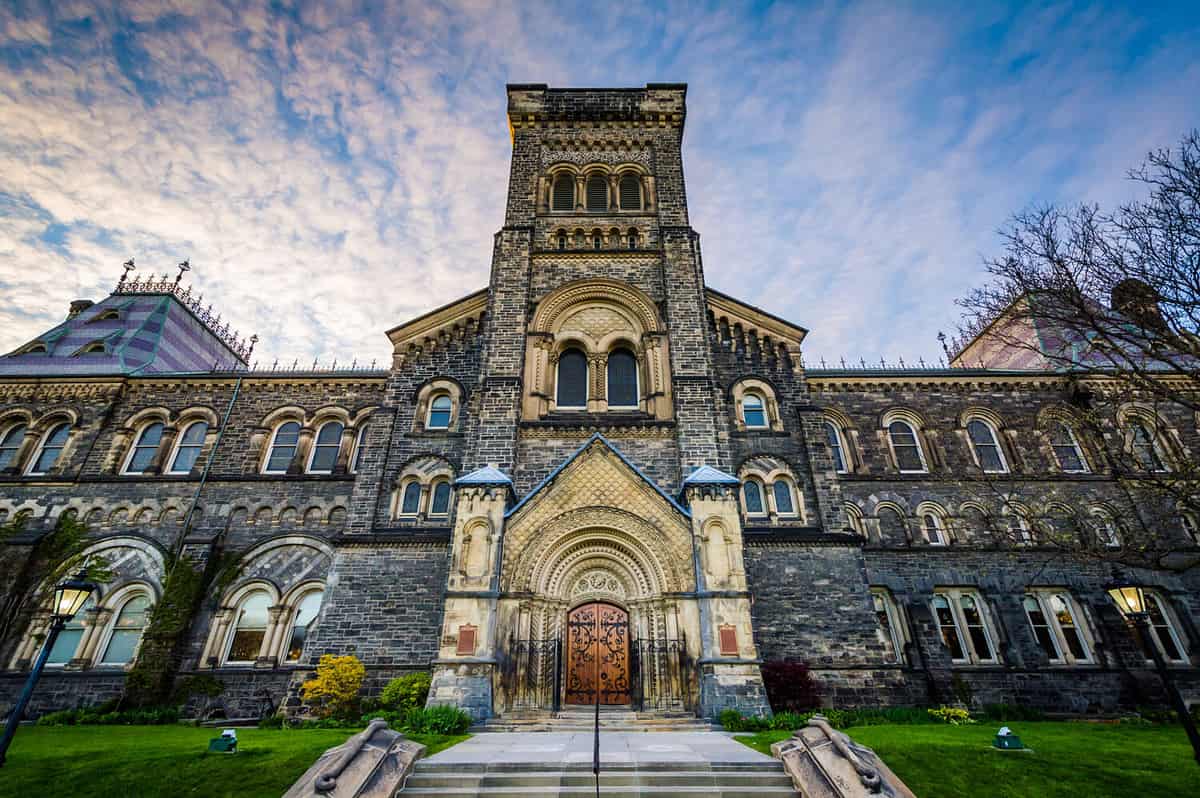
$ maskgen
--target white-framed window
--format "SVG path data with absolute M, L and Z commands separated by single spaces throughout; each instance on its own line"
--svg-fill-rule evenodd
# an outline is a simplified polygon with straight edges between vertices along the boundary
M 103 666 L 124 666 L 132 662 L 136 655 L 145 629 L 148 623 L 148 615 L 152 605 L 151 595 L 145 593 L 135 593 L 124 601 L 116 613 L 107 633 L 107 639 L 103 641 L 99 663 Z
M 95 606 L 94 595 L 89 597 L 81 609 L 62 628 L 49 653 L 45 665 L 49 667 L 60 667 L 65 665 L 75 658 L 86 633 L 85 618 Z
M 759 516 L 766 515 L 766 507 L 764 499 L 762 484 L 757 479 L 748 479 L 743 482 L 743 505 L 747 516 Z
M 1051 425 L 1049 435 L 1052 449 L 1060 470 L 1065 473 L 1085 473 L 1089 471 L 1087 463 L 1077 439 L 1071 427 L 1061 421 L 1053 421 Z
M 1102 509 L 1092 510 L 1091 515 L 1097 541 L 1108 549 L 1116 549 L 1122 546 L 1120 528 L 1114 516 L 1107 511 Z
M 897 419 L 890 422 L 887 428 L 889 444 L 896 464 L 900 473 L 927 473 L 927 462 L 916 430 L 908 421 Z
M 300 423 L 296 421 L 288 421 L 281 424 L 275 429 L 268 451 L 268 455 L 264 463 L 263 473 L 270 474 L 284 474 L 295 456 L 298 446 L 301 427 Z
M 224 660 L 228 664 L 253 664 L 261 654 L 270 620 L 270 595 L 264 590 L 255 590 L 243 597 L 237 606 Z
M 1151 644 L 1156 645 L 1165 660 L 1174 663 L 1187 663 L 1187 652 L 1183 639 L 1165 602 L 1157 592 L 1145 591 L 1146 610 L 1149 615 Z
M 441 480 L 434 482 L 431 494 L 429 516 L 445 516 L 449 513 L 451 494 L 451 487 L 448 480 Z
M 327 474 L 332 472 L 337 462 L 344 427 L 339 421 L 328 421 L 319 428 L 315 437 L 309 456 L 307 472 L 317 474 Z
M 353 452 L 350 461 L 350 472 L 354 474 L 358 472 L 363 451 L 365 436 L 367 428 L 365 421 L 359 429 L 355 438 Z
M 167 473 L 174 474 L 189 474 L 199 458 L 208 430 L 208 423 L 204 421 L 195 421 L 186 427 L 177 440 Z
M 447 429 L 451 426 L 452 414 L 452 401 L 449 394 L 442 393 L 434 396 L 430 402 L 426 422 L 426 429 Z
M 287 648 L 284 654 L 284 661 L 289 662 L 296 662 L 302 657 L 304 645 L 311 635 L 311 631 L 315 628 L 323 599 L 324 591 L 319 589 L 305 593 L 298 603 L 293 614 Z
M 926 540 L 930 545 L 941 546 L 948 545 L 949 541 L 944 518 L 936 512 L 930 511 L 924 511 L 921 517 L 921 524 Z
M 164 430 L 164 424 L 156 421 L 143 426 L 139 432 L 127 456 L 126 461 L 122 469 L 122 474 L 133 475 L 143 474 L 150 465 L 160 445 Z
M 1023 608 L 1037 643 L 1046 654 L 1050 663 L 1058 665 L 1089 664 L 1093 662 L 1092 645 L 1085 627 L 1083 614 L 1076 603 L 1067 591 L 1058 589 L 1038 589 L 1027 592 L 1023 600 Z
M 43 475 L 47 473 L 55 466 L 65 447 L 70 433 L 70 427 L 68 423 L 63 422 L 53 426 L 43 435 L 26 471 L 27 475 Z
M 943 643 L 950 652 L 952 661 L 957 664 L 994 664 L 998 661 L 984 603 L 977 591 L 962 589 L 938 589 L 934 594 L 932 605 Z
M 827 440 L 837 473 L 849 473 L 847 454 L 847 450 L 844 441 L 843 433 L 840 427 L 832 421 L 826 420 L 824 426 Z
M 626 348 L 618 348 L 608 354 L 606 375 L 607 385 L 607 401 L 609 409 L 636 409 L 639 405 L 639 386 L 638 363 L 635 355 Z
M 885 641 L 890 645 L 890 656 L 887 661 L 893 663 L 904 663 L 904 645 L 907 638 L 905 632 L 901 614 L 890 592 L 885 588 L 874 588 L 870 590 L 872 603 L 878 625 Z
M 984 473 L 1005 473 L 1009 471 L 996 431 L 990 423 L 981 419 L 973 418 L 966 425 L 967 434 L 976 463 Z
M 781 516 L 798 516 L 794 487 L 789 479 L 781 477 L 773 481 L 772 492 L 776 513 Z
M 420 512 L 421 486 L 420 482 L 414 480 L 407 483 L 402 489 L 399 510 L 399 515 L 404 516 L 415 516 Z
M 760 394 L 753 392 L 747 392 L 743 395 L 742 404 L 743 422 L 747 428 L 764 428 L 768 426 L 765 400 Z
M 1162 450 L 1155 434 L 1142 421 L 1133 421 L 1128 427 L 1129 443 L 1129 449 L 1138 467 L 1145 471 L 1156 472 L 1163 472 L 1167 470 Z
M 1033 531 L 1030 523 L 1023 510 L 1011 509 L 1005 514 L 1009 537 L 1014 544 L 1019 546 L 1032 545 L 1034 541 Z
M 19 423 L 9 426 L 0 437 L 0 470 L 17 467 L 17 457 L 27 429 L 27 425 L 23 423 Z
M 586 355 L 578 348 L 570 348 L 563 351 L 558 357 L 556 388 L 556 407 L 563 409 L 586 409 L 588 396 L 588 364 Z

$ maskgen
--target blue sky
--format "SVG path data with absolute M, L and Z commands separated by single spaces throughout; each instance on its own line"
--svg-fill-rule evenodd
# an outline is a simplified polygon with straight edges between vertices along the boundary
M 936 333 L 956 325 L 955 299 L 983 278 L 982 257 L 999 252 L 995 231 L 1010 214 L 1033 203 L 1121 202 L 1137 195 L 1123 175 L 1153 148 L 1173 145 L 1199 121 L 1200 7 L 1196 3 L 1057 4 L 628 2 L 619 4 L 202 2 L 40 3 L 6 0 L 0 13 L 0 351 L 11 349 L 61 320 L 71 299 L 104 297 L 131 255 L 144 271 L 165 272 L 189 256 L 195 285 L 236 328 L 259 334 L 262 359 L 388 361 L 385 329 L 487 284 L 492 234 L 501 226 L 510 150 L 504 116 L 505 82 L 541 82 L 556 86 L 635 86 L 662 81 L 690 83 L 685 161 L 692 225 L 701 233 L 708 284 L 809 327 L 807 360 L 937 357 Z

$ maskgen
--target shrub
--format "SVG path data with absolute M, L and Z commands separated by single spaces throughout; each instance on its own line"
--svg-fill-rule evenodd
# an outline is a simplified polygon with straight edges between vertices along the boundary
M 806 663 L 793 660 L 777 660 L 762 663 L 761 670 L 764 684 L 769 702 L 774 711 L 802 712 L 820 707 L 819 689 Z
M 353 715 L 365 675 L 365 667 L 354 655 L 338 656 L 326 654 L 321 656 L 317 667 L 316 676 L 302 685 L 302 692 L 306 700 L 315 702 L 313 713 L 322 718 L 347 718 Z
M 772 718 L 757 716 L 743 716 L 735 709 L 730 708 L 722 711 L 718 717 L 719 721 L 726 730 L 736 732 L 752 732 L 763 731 L 771 729 Z
M 405 713 L 413 709 L 424 707 L 431 684 L 431 675 L 427 672 L 413 672 L 392 680 L 384 688 L 379 698 L 379 708 L 386 711 Z
M 974 723 L 967 710 L 955 707 L 942 706 L 937 708 L 931 708 L 927 710 L 929 716 L 940 722 L 955 725 Z
M 263 718 L 257 724 L 259 729 L 283 729 L 285 720 L 283 716 L 278 714 L 274 714 Z
M 401 730 L 407 733 L 419 734 L 457 735 L 465 733 L 472 722 L 471 716 L 460 708 L 449 705 L 440 705 L 427 708 L 416 708 L 405 713 Z
M 179 719 L 179 711 L 174 707 L 152 707 L 121 711 L 113 711 L 111 702 L 93 707 L 48 713 L 37 720 L 37 725 L 50 726 L 77 725 L 160 725 L 177 723 Z

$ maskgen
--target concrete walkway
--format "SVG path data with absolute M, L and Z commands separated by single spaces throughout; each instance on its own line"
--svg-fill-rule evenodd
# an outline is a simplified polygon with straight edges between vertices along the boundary
M 744 764 L 772 763 L 776 761 L 743 745 L 724 732 L 706 732 L 606 733 L 602 731 L 600 743 L 602 763 L 638 765 L 677 763 Z M 593 736 L 590 732 L 481 733 L 464 742 L 436 754 L 423 761 L 432 765 L 463 764 L 533 764 L 590 765 L 593 757 Z

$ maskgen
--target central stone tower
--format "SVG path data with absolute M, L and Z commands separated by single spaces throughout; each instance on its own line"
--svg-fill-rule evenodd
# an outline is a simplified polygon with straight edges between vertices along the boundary
M 686 85 L 651 84 L 639 89 L 551 89 L 543 85 L 509 85 L 507 110 L 513 150 L 504 227 L 495 236 L 477 383 L 465 401 L 463 474 L 456 482 L 457 497 L 445 612 L 431 702 L 460 704 L 482 718 L 497 712 L 600 701 L 646 709 L 692 710 L 709 716 L 730 705 L 754 713 L 766 708 L 751 623 L 735 477 L 730 476 L 729 425 L 708 342 L 709 316 L 697 235 L 689 225 L 682 161 Z

